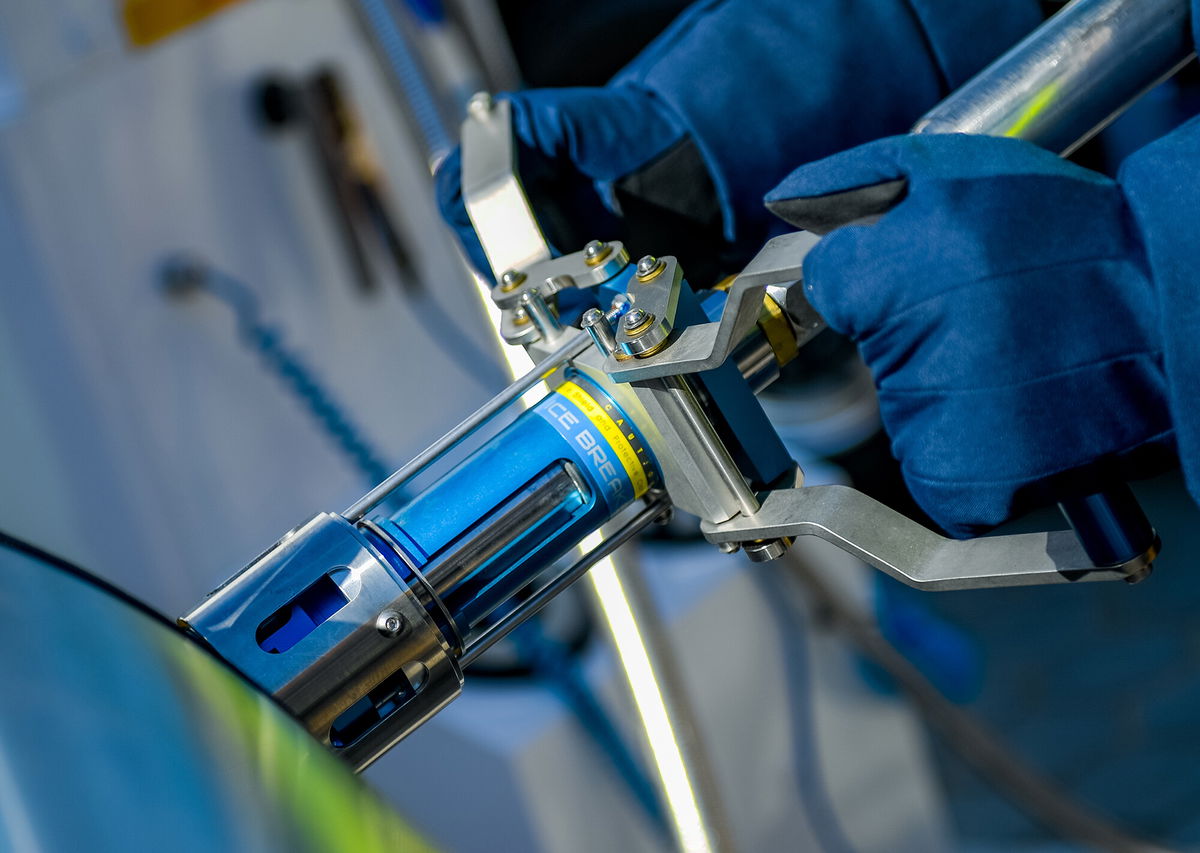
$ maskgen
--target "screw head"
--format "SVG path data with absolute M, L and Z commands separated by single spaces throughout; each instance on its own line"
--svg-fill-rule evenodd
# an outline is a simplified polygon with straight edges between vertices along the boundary
M 491 94 L 485 91 L 480 91 L 471 96 L 468 102 L 467 108 L 470 114 L 481 118 L 486 116 L 491 110 L 494 104 L 494 100 Z
M 665 263 L 656 257 L 651 255 L 645 255 L 638 261 L 636 269 L 636 276 L 641 281 L 647 281 L 656 277 L 665 267 Z
M 626 330 L 633 330 L 646 323 L 651 316 L 641 308 L 632 308 L 624 317 L 622 322 Z
M 741 548 L 740 544 L 732 541 L 718 543 L 717 547 L 720 552 L 724 554 L 733 554 L 738 552 Z
M 585 245 L 583 251 L 583 257 L 584 261 L 587 266 L 598 266 L 603 262 L 611 255 L 613 250 L 611 245 L 606 242 L 598 240 L 592 240 Z
M 401 634 L 404 630 L 406 626 L 406 621 L 402 614 L 394 610 L 389 609 L 381 612 L 377 618 L 376 623 L 376 627 L 380 634 L 386 637 L 393 638 Z
M 501 275 L 500 282 L 500 289 L 504 292 L 510 292 L 518 287 L 526 278 L 525 273 L 512 269 L 506 271 Z

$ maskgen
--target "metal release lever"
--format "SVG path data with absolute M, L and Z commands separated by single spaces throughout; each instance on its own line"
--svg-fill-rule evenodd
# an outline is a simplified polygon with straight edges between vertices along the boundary
M 834 485 L 780 490 L 767 493 L 758 512 L 719 523 L 703 522 L 704 536 L 713 543 L 784 539 L 812 534 L 833 544 L 904 583 L 925 590 L 940 590 L 1037 585 L 1102 580 L 1137 581 L 1148 575 L 1157 549 L 1152 547 L 1121 563 L 1100 565 L 1070 531 L 1056 531 L 954 540 L 945 538 L 852 488 Z

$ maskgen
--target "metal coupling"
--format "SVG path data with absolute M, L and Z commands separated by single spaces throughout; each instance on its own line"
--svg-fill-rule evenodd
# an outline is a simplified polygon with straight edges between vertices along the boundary
M 624 333 L 624 339 L 619 345 L 625 354 L 641 358 L 647 357 L 661 351 L 668 343 L 670 332 L 669 326 L 653 313 L 639 308 L 635 305 L 621 318 L 621 328 Z
M 363 532 L 340 515 L 325 513 L 293 531 L 178 621 L 297 717 L 313 736 L 361 770 L 460 694 L 463 677 L 451 643 L 420 600 L 428 595 L 418 574 L 412 571 L 406 581 Z
M 768 562 L 783 556 L 791 545 L 791 539 L 771 539 L 745 543 L 742 548 L 752 562 Z

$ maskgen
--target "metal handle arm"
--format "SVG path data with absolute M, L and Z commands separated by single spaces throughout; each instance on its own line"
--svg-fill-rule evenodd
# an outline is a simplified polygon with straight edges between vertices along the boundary
M 1139 581 L 1148 574 L 1155 553 L 1147 553 L 1119 566 L 1096 568 L 1070 530 L 977 538 L 963 541 L 944 538 L 873 499 L 847 486 L 829 485 L 769 492 L 754 516 L 738 516 L 724 523 L 702 523 L 703 534 L 711 543 L 736 542 L 814 535 L 831 543 L 906 584 L 924 590 L 942 590 L 1035 585 L 1100 580 Z
M 615 381 L 625 382 L 702 372 L 720 367 L 755 326 L 762 308 L 764 292 L 768 285 L 789 284 L 803 278 L 803 259 L 819 239 L 816 235 L 802 231 L 775 237 L 767 243 L 736 278 L 730 287 L 725 307 L 719 321 L 688 326 L 681 330 L 670 346 L 654 355 L 621 361 L 610 357 L 603 367 Z M 802 346 L 826 327 L 823 319 L 797 295 L 792 297 L 787 316 L 796 331 L 797 346 Z

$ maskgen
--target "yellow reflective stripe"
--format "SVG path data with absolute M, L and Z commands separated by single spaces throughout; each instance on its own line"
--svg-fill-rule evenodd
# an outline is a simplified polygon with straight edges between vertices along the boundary
M 1028 104 L 1001 135 L 1008 137 L 1020 138 L 1027 129 L 1053 104 L 1061 89 L 1061 84 L 1057 82 L 1048 85 L 1031 99 Z
M 635 499 L 642 497 L 648 489 L 648 477 L 644 467 L 634 448 L 618 426 L 593 397 L 576 384 L 568 381 L 554 389 L 582 411 L 600 432 L 608 444 L 617 455 L 633 486 Z

